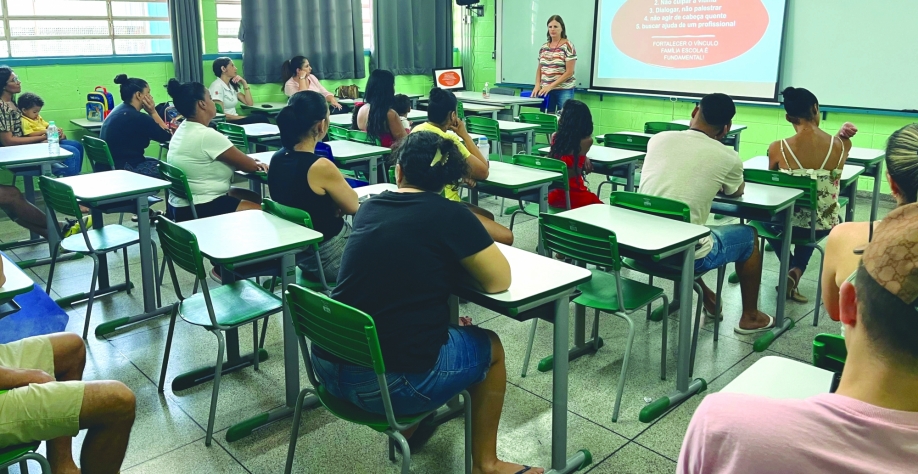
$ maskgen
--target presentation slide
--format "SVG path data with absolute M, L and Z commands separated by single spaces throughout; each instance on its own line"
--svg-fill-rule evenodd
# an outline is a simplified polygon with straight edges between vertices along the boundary
M 599 0 L 594 43 L 592 88 L 647 93 L 698 95 L 715 92 L 725 93 L 737 98 L 774 100 L 776 95 L 785 18 L 786 0 Z

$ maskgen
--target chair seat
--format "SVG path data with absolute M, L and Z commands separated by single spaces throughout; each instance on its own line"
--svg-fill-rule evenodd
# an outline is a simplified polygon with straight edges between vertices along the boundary
M 0 448 L 0 465 L 8 463 L 30 452 L 36 451 L 40 447 L 40 442 L 35 442 L 19 445 L 17 445 Z
M 241 280 L 233 283 L 214 288 L 210 292 L 214 313 L 218 324 L 222 326 L 238 326 L 278 311 L 282 308 L 282 302 L 280 298 L 260 287 L 250 280 Z M 179 307 L 179 314 L 187 322 L 200 326 L 211 328 L 212 324 L 208 313 L 203 292 L 200 292 L 182 301 Z
M 783 232 L 774 232 L 767 226 L 761 222 L 757 221 L 750 221 L 748 224 L 755 228 L 758 233 L 759 237 L 767 239 L 779 240 L 783 238 Z M 816 244 L 820 239 L 815 242 L 808 237 L 804 238 L 795 238 L 792 233 L 791 244 L 794 245 L 799 245 Z
M 607 312 L 615 312 L 619 310 L 619 298 L 614 275 L 597 269 L 591 269 L 592 276 L 591 280 L 576 287 L 582 292 L 573 302 L 577 304 Z M 664 291 L 659 288 L 627 278 L 621 278 L 622 290 L 625 295 L 621 296 L 624 308 L 629 312 L 643 307 L 662 296 Z
M 849 202 L 849 198 L 848 197 L 840 196 L 838 199 L 839 207 L 843 207 L 847 206 Z
M 326 390 L 324 385 L 320 385 L 316 391 L 316 394 L 323 406 L 330 412 L 339 418 L 354 423 L 370 427 L 378 432 L 384 432 L 390 429 L 389 424 L 385 415 L 368 412 L 357 406 L 345 400 L 335 397 Z M 408 416 L 402 416 L 396 415 L 396 420 L 399 424 L 406 425 L 411 425 L 424 418 L 429 413 L 422 413 Z
M 139 242 L 139 232 L 120 225 L 107 225 L 99 229 L 89 229 L 87 232 L 91 245 L 95 251 L 105 252 L 116 249 Z M 61 247 L 65 250 L 80 253 L 89 253 L 82 233 L 78 233 L 68 237 L 61 241 Z

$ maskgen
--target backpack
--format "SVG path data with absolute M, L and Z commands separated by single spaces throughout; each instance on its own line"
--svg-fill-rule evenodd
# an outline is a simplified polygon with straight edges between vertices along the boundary
M 335 94 L 337 98 L 346 99 L 357 99 L 359 96 L 359 87 L 353 84 L 351 85 L 343 86 L 339 86 L 336 90 Z
M 93 92 L 87 94 L 86 115 L 87 120 L 94 121 L 103 121 L 114 107 L 114 99 L 112 94 L 108 92 L 106 88 L 102 86 L 96 86 Z

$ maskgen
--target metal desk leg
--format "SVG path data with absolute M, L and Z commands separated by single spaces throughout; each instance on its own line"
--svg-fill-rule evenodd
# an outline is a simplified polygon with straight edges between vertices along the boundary
M 856 198 L 859 181 L 859 179 L 855 179 L 853 183 L 845 190 L 849 198 L 849 202 L 846 211 L 845 222 L 853 222 L 855 214 L 856 206 Z
M 539 187 L 540 198 L 539 205 L 539 213 L 548 213 L 548 185 L 547 183 Z M 540 236 L 538 242 L 537 250 L 540 255 L 547 255 L 542 241 Z
M 791 329 L 794 325 L 794 320 L 791 318 L 785 318 L 785 311 L 787 284 L 787 279 L 785 276 L 789 270 L 790 256 L 791 236 L 792 232 L 785 231 L 782 241 L 782 249 L 780 257 L 780 268 L 778 276 L 778 290 L 774 328 L 758 337 L 753 345 L 754 351 L 758 352 L 762 352 L 768 348 L 773 341 L 785 331 Z M 784 230 L 792 229 L 792 218 L 794 206 L 792 205 L 785 209 Z
M 533 144 L 534 140 L 534 132 L 533 130 L 529 130 L 526 135 L 527 137 L 526 148 L 526 152 L 528 155 L 532 155 Z
M 879 161 L 875 166 L 874 177 L 874 184 L 870 217 L 870 222 L 872 223 L 877 219 L 878 207 L 881 184 L 884 178 L 883 167 L 883 161 Z
M 498 120 L 498 112 L 499 111 L 495 110 L 491 112 L 492 118 L 494 120 Z
M 568 361 L 572 361 L 584 355 L 595 353 L 596 349 L 594 347 L 593 340 L 586 341 L 586 333 L 585 318 L 586 314 L 585 307 L 581 305 L 575 304 L 574 347 L 569 349 L 568 354 Z M 540 360 L 537 369 L 541 372 L 551 371 L 553 368 L 554 353 Z M 604 344 L 603 339 L 597 335 L 598 341 L 598 347 L 601 348 Z
M 734 143 L 734 148 L 737 153 L 739 152 L 740 146 L 740 140 L 741 132 L 735 134 Z
M 693 321 L 692 300 L 692 289 L 694 281 L 694 262 L 695 250 L 693 245 L 684 251 L 679 292 L 679 301 L 688 302 L 680 305 L 678 339 L 677 380 L 676 392 L 657 399 L 642 409 L 639 416 L 640 422 L 649 423 L 694 394 L 706 390 L 707 384 L 705 380 L 700 378 L 690 381 L 691 347 Z M 668 322 L 664 320 L 664 325 Z
M 630 192 L 634 192 L 635 190 L 634 176 L 635 174 L 636 165 L 634 161 L 633 161 L 628 164 L 628 166 L 626 187 L 626 191 Z
M 380 157 L 370 157 L 368 160 L 368 169 L 369 167 L 368 175 L 368 179 L 370 184 L 377 184 L 378 181 L 377 177 L 378 159 Z
M 34 204 L 35 200 L 34 182 L 32 176 L 23 176 L 24 193 L 26 198 L 28 202 Z M 34 240 L 41 239 L 41 236 L 33 231 L 30 231 L 30 240 Z M 45 167 L 42 165 L 42 174 L 46 173 Z M 49 165 L 47 172 L 49 174 L 51 173 Z M 48 227 L 50 233 L 51 227 Z
M 285 297 L 282 316 L 283 321 L 285 378 L 285 405 L 261 414 L 232 426 L 227 430 L 226 439 L 230 442 L 236 441 L 251 434 L 253 430 L 267 424 L 292 415 L 300 389 L 299 384 L 299 373 L 300 355 L 297 338 L 293 325 L 289 307 Z M 287 254 L 282 257 L 282 295 L 292 281 L 292 277 L 295 273 L 295 260 L 293 254 Z M 318 399 L 313 395 L 309 395 L 304 402 L 304 407 L 310 407 L 318 404 Z
M 478 204 L 479 198 L 479 194 L 476 187 L 469 187 L 470 197 L 470 203 L 477 206 Z

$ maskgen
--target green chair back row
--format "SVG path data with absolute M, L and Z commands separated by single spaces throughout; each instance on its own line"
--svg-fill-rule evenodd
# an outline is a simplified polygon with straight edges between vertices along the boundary
M 169 261 L 195 276 L 198 280 L 202 280 L 206 278 L 207 273 L 196 237 L 193 233 L 183 228 L 166 218 L 160 218 L 156 225 L 156 229 L 164 255 Z
M 521 112 L 519 115 L 519 121 L 523 123 L 540 125 L 538 129 L 533 130 L 535 134 L 546 134 L 550 135 L 558 131 L 558 117 L 557 115 L 538 112 Z
M 568 178 L 569 172 L 567 164 L 563 161 L 552 158 L 520 154 L 512 156 L 511 164 L 547 171 L 556 172 L 562 175 L 552 181 L 552 189 L 562 189 L 569 193 L 570 183 Z
M 106 170 L 114 170 L 115 166 L 108 146 L 106 142 L 100 138 L 87 135 L 83 137 L 82 141 L 84 148 L 86 157 L 89 159 L 93 169 Z
M 380 146 L 380 143 L 378 139 L 372 138 L 369 136 L 367 132 L 358 130 L 348 130 L 348 140 L 366 144 Z
M 744 172 L 744 178 L 746 182 L 755 183 L 779 187 L 798 189 L 804 192 L 796 201 L 795 206 L 817 210 L 818 203 L 817 180 L 811 178 L 807 176 L 794 176 L 784 172 L 769 170 L 760 170 L 746 169 Z
M 688 130 L 689 126 L 681 124 L 677 124 L 670 122 L 646 122 L 644 126 L 644 133 L 655 134 L 666 131 L 679 131 Z
M 611 268 L 616 272 L 620 271 L 622 264 L 617 243 L 617 238 L 614 232 L 600 227 L 555 215 L 544 213 L 540 217 L 540 234 L 544 247 L 549 250 L 571 258 L 582 263 Z
M 187 175 L 179 168 L 162 161 L 159 161 L 158 166 L 159 173 L 165 180 L 169 181 L 171 185 L 168 192 L 179 198 L 184 199 L 190 202 L 193 202 L 192 194 L 188 182 Z M 192 204 L 191 208 L 193 217 L 197 218 L 194 206 Z
M 476 116 L 467 116 L 466 119 L 468 132 L 485 136 L 491 144 L 492 150 L 500 141 L 500 132 L 499 123 L 494 119 Z
M 334 125 L 330 125 L 328 132 L 329 137 L 335 140 L 348 140 L 348 129 L 346 128 Z
M 689 206 L 682 202 L 666 198 L 632 192 L 620 191 L 610 192 L 609 201 L 610 205 L 639 212 L 684 222 L 691 222 L 691 211 Z
M 607 147 L 646 152 L 648 143 L 650 137 L 635 135 L 610 133 L 603 136 L 603 145 Z
M 245 130 L 242 126 L 229 123 L 223 122 L 217 124 L 217 130 L 219 131 L 229 139 L 233 145 L 244 153 L 248 153 L 249 149 L 247 136 Z
M 462 121 L 466 121 L 466 116 L 464 112 L 464 106 L 463 104 L 460 100 L 458 103 L 457 101 L 457 106 L 456 110 L 458 119 Z

